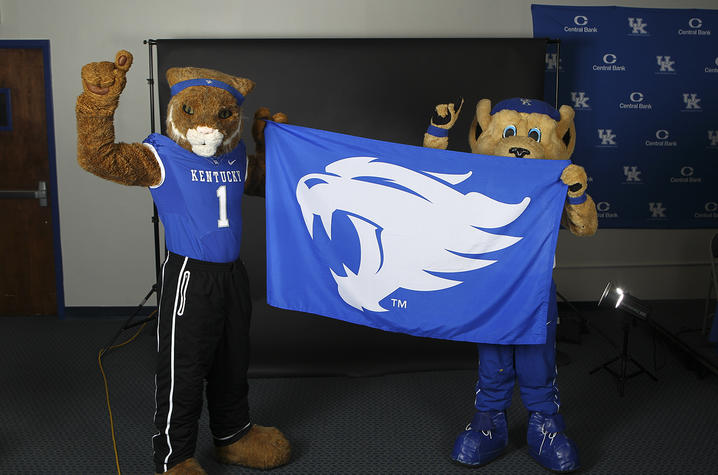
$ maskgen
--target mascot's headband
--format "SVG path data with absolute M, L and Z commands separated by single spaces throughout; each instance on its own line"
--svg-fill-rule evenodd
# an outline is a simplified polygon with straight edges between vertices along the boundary
M 238 106 L 242 104 L 244 100 L 244 96 L 236 89 L 228 84 L 218 80 L 202 78 L 192 79 L 179 82 L 172 86 L 170 91 L 172 96 L 174 96 L 186 88 L 194 86 L 205 86 L 216 87 L 225 90 L 234 96 Z
M 527 113 L 538 113 L 547 115 L 556 121 L 560 121 L 561 117 L 557 109 L 545 102 L 537 99 L 515 98 L 511 98 L 499 102 L 493 107 L 490 114 L 492 115 L 499 111 L 507 109 Z

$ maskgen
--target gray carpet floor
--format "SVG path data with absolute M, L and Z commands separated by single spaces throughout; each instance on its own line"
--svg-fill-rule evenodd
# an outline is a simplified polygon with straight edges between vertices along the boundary
M 356 377 L 323 375 L 259 377 L 264 371 L 253 371 L 250 386 L 251 410 L 255 423 L 278 426 L 293 443 L 292 463 L 271 472 L 285 474 L 449 474 L 453 473 L 520 474 L 547 473 L 528 456 L 525 438 L 527 415 L 516 392 L 509 412 L 510 442 L 506 455 L 484 467 L 472 470 L 452 464 L 448 458 L 454 439 L 473 415 L 474 357 L 464 347 L 441 364 L 442 352 L 436 350 L 431 371 L 392 372 Z M 634 357 L 659 377 L 655 382 L 644 373 L 628 380 L 624 397 L 619 396 L 614 378 L 606 371 L 588 372 L 618 353 L 611 341 L 620 343 L 620 321 L 597 312 L 586 316 L 594 329 L 580 335 L 580 342 L 558 344 L 561 353 L 558 382 L 568 434 L 579 446 L 583 474 L 718 474 L 718 379 L 714 374 L 692 370 L 685 356 L 642 324 L 631 328 L 631 347 Z M 112 320 L 63 320 L 35 317 L 0 318 L 0 474 L 116 474 L 109 420 L 97 354 L 123 322 Z M 152 474 L 151 445 L 154 384 L 154 330 L 150 324 L 135 341 L 106 355 L 102 360 L 108 377 L 121 470 L 126 474 Z M 254 473 L 259 471 L 219 465 L 213 460 L 206 410 L 201 418 L 197 457 L 209 474 Z M 374 347 L 359 340 L 348 341 L 355 351 L 381 360 Z M 335 373 L 342 363 L 335 360 L 329 363 Z

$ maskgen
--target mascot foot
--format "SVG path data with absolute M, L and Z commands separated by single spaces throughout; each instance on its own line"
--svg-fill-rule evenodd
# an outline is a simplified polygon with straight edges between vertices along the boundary
M 261 469 L 271 469 L 285 464 L 289 461 L 291 453 L 290 443 L 279 430 L 273 427 L 265 427 L 254 424 L 245 436 L 230 445 L 215 447 L 215 457 L 221 463 Z
M 475 467 L 489 463 L 501 455 L 508 445 L 508 433 L 506 413 L 502 411 L 492 411 L 488 412 L 477 412 L 464 431 L 457 438 L 450 458 L 458 464 Z
M 576 470 L 580 467 L 578 453 L 575 443 L 564 434 L 565 426 L 562 416 L 558 414 L 552 415 L 543 414 L 538 412 L 533 412 L 530 416 L 528 426 L 527 439 L 530 455 L 541 465 L 545 468 L 557 472 L 571 472 Z
M 196 459 L 190 458 L 172 467 L 167 471 L 163 474 L 180 475 L 206 475 L 206 471 L 200 466 Z

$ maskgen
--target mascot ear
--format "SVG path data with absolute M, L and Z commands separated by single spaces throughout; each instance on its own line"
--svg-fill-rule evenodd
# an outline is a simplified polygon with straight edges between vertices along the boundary
M 491 111 L 491 99 L 481 99 L 477 104 L 475 114 L 469 132 L 469 141 L 472 151 L 478 139 L 482 132 L 487 129 L 491 120 L 490 110 Z
M 576 142 L 575 124 L 574 120 L 575 112 L 573 108 L 566 105 L 562 105 L 559 110 L 561 118 L 557 125 L 557 133 L 559 137 L 564 143 L 566 145 L 567 155 L 565 158 L 569 159 L 574 150 Z

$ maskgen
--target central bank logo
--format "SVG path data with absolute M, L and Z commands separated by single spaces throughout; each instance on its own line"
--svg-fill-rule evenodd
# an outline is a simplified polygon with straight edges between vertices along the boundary
M 660 129 L 655 132 L 655 140 L 650 139 L 645 140 L 644 144 L 645 146 L 662 147 L 674 147 L 678 145 L 677 141 L 671 139 L 669 131 L 665 129 Z
M 388 311 L 379 303 L 398 289 L 426 292 L 442 290 L 461 284 L 456 274 L 476 270 L 498 262 L 494 259 L 481 259 L 476 256 L 510 247 L 523 238 L 491 233 L 484 230 L 500 228 L 516 220 L 527 208 L 532 199 L 525 197 L 519 204 L 504 203 L 477 192 L 462 193 L 451 187 L 468 179 L 472 174 L 442 174 L 416 171 L 370 157 L 351 157 L 336 161 L 326 166 L 325 173 L 312 173 L 300 178 L 296 188 L 296 198 L 310 237 L 317 242 L 317 233 L 322 227 L 327 238 L 332 239 L 332 221 L 339 219 L 351 226 L 358 240 L 359 264 L 355 271 L 341 263 L 342 270 L 328 265 L 340 297 L 351 307 L 378 312 Z M 330 244 L 344 257 L 352 253 L 345 241 Z M 410 245 L 401 236 L 413 236 Z M 451 278 L 441 277 L 441 273 L 452 274 Z M 433 224 L 427 230 L 426 222 Z
M 576 33 L 598 33 L 598 27 L 589 25 L 589 18 L 584 15 L 576 15 L 573 19 L 573 25 L 565 25 L 563 29 L 565 32 Z
M 649 202 L 649 211 L 651 214 L 651 218 L 667 218 L 666 213 L 666 208 L 664 207 L 662 202 Z
M 685 107 L 684 107 L 683 111 L 699 111 L 702 109 L 700 105 L 701 98 L 700 100 L 697 93 L 683 93 L 682 96 Z
M 629 103 L 621 102 L 619 104 L 619 108 L 623 110 L 652 110 L 652 104 L 645 101 L 645 96 L 643 92 L 638 91 L 634 91 L 629 94 L 628 98 L 630 101 Z
M 603 55 L 602 60 L 603 64 L 595 64 L 591 67 L 593 71 L 626 71 L 626 65 L 615 64 L 618 62 L 618 58 L 616 54 L 612 53 L 607 53 Z
M 625 181 L 627 183 L 641 183 L 642 180 L 640 176 L 642 172 L 638 168 L 638 166 L 624 166 L 623 171 L 626 178 Z
M 598 218 L 608 219 L 619 218 L 618 213 L 612 211 L 610 202 L 602 201 L 597 203 L 596 204 L 597 214 Z
M 631 35 L 641 35 L 645 36 L 649 35 L 646 29 L 647 25 L 642 18 L 634 18 L 628 17 L 628 24 L 631 29 Z
M 677 183 L 698 184 L 703 183 L 702 177 L 696 176 L 694 167 L 688 165 L 684 165 L 679 169 L 680 176 L 671 176 L 669 182 L 672 183 Z
M 702 211 L 694 212 L 694 218 L 703 219 L 707 218 L 710 219 L 714 219 L 718 218 L 718 202 L 710 201 L 705 203 Z
M 583 91 L 573 92 L 572 90 L 571 94 L 571 101 L 573 102 L 573 106 L 575 110 L 592 110 L 588 103 L 590 99 Z
M 677 35 L 682 36 L 686 35 L 690 36 L 709 37 L 711 34 L 711 30 L 703 29 L 703 20 L 698 17 L 693 17 L 688 20 L 687 24 L 690 29 L 686 29 L 680 28 Z
M 657 64 L 659 67 L 658 73 L 662 74 L 666 74 L 675 73 L 674 64 L 675 66 L 675 61 L 671 60 L 671 56 L 656 56 Z
M 600 138 L 600 144 L 597 145 L 597 147 L 613 147 L 613 148 L 617 147 L 616 138 L 616 134 L 613 133 L 612 129 L 597 129 L 598 135 L 599 140 Z

